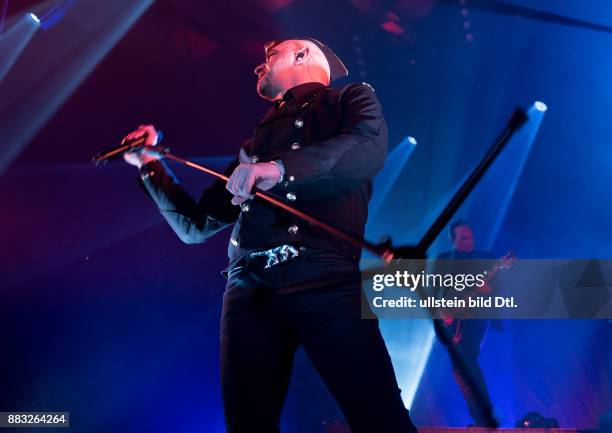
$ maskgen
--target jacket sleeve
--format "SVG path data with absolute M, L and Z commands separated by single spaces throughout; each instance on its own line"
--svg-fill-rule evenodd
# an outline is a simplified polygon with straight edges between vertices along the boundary
M 199 243 L 203 242 L 224 228 L 236 222 L 240 212 L 239 207 L 231 204 L 232 195 L 226 190 L 224 181 L 218 180 L 210 187 L 204 190 L 199 201 L 195 201 L 181 186 L 169 168 L 162 161 L 153 161 L 140 168 L 140 185 L 156 204 L 165 219 L 180 239 L 187 244 Z M 238 164 L 237 158 L 226 169 L 225 174 L 229 175 Z
M 387 151 L 387 128 L 380 104 L 371 86 L 364 84 L 356 84 L 348 86 L 341 97 L 342 126 L 339 134 L 329 139 L 306 146 L 298 151 L 286 152 L 279 157 L 285 168 L 286 178 L 299 183 L 308 182 L 329 178 L 341 180 L 371 180 L 383 166 Z

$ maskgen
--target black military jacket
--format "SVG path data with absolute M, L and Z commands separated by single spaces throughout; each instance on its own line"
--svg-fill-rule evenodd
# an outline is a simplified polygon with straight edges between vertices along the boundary
M 271 108 L 257 127 L 252 138 L 242 145 L 251 162 L 283 161 L 286 171 L 284 181 L 269 190 L 270 194 L 307 213 L 357 236 L 363 236 L 367 215 L 367 207 L 372 191 L 372 180 L 384 163 L 387 149 L 387 128 L 379 102 L 371 86 L 365 83 L 348 85 L 341 90 L 327 87 L 319 83 L 305 83 L 290 90 L 284 95 L 282 108 L 277 104 Z M 225 188 L 225 183 L 220 180 L 204 191 L 198 202 L 185 192 L 165 165 L 158 160 L 141 167 L 142 185 L 158 206 L 162 214 L 181 240 L 187 243 L 198 243 L 204 241 L 228 225 L 234 224 L 228 254 L 231 261 L 247 252 L 266 249 L 284 244 L 309 247 L 338 253 L 352 260 L 359 260 L 361 251 L 345 241 L 340 240 L 284 211 L 257 199 L 246 201 L 241 207 L 230 204 L 232 196 Z M 236 158 L 225 171 L 226 175 L 230 175 L 239 162 Z

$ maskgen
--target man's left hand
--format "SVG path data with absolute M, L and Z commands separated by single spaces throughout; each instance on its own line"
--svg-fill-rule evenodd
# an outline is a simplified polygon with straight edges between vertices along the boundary
M 268 162 L 262 163 L 242 163 L 237 166 L 229 178 L 226 187 L 234 196 L 231 201 L 233 205 L 238 205 L 249 199 L 253 198 L 252 189 L 256 187 L 262 190 L 268 190 L 275 186 L 279 182 L 281 175 L 279 168 L 274 163 Z

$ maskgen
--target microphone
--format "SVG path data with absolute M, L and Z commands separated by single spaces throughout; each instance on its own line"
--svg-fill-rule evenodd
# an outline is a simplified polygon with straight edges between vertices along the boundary
M 93 156 L 91 161 L 97 166 L 106 163 L 108 160 L 121 155 L 126 152 L 143 146 L 148 136 L 144 135 L 136 139 L 128 140 L 119 146 L 98 153 Z M 158 136 L 157 141 L 157 145 L 163 140 L 164 136 L 163 131 L 157 131 Z

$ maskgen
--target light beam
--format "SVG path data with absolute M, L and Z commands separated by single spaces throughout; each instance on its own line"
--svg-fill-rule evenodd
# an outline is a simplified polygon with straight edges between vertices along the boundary
M 39 27 L 40 23 L 34 14 L 30 13 L 25 15 L 6 32 L 0 36 L 0 83 L 15 63 L 26 47 Z

